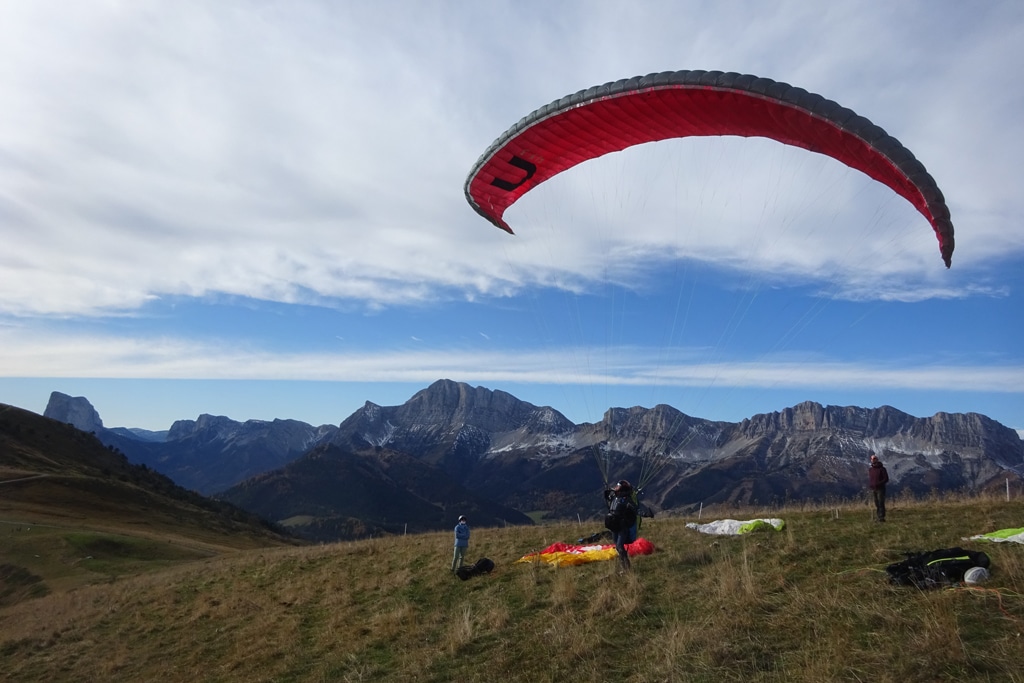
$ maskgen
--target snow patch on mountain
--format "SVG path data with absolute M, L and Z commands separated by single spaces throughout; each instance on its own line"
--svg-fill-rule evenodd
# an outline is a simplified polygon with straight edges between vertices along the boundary
M 376 435 L 365 431 L 362 436 L 365 441 L 376 447 L 384 447 L 392 440 L 398 428 L 389 421 L 385 421 L 382 432 Z
M 488 457 L 506 453 L 521 451 L 528 449 L 535 450 L 546 457 L 557 458 L 567 455 L 577 448 L 578 444 L 575 434 L 556 434 L 547 434 L 533 435 L 528 441 L 512 439 L 506 443 L 500 439 L 494 439 L 497 443 L 487 450 Z

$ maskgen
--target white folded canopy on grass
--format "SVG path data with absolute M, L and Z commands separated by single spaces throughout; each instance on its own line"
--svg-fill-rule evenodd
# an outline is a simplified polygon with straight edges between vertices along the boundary
M 703 524 L 693 522 L 687 523 L 686 527 L 703 533 L 717 535 L 739 535 L 759 531 L 778 531 L 784 529 L 785 523 L 782 519 L 771 518 L 740 521 L 731 519 L 718 520 Z

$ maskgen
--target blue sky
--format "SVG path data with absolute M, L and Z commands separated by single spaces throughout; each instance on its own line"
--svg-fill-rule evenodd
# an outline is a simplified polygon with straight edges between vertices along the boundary
M 538 405 L 551 405 L 577 422 L 598 420 L 609 406 L 669 404 L 693 416 L 734 421 L 809 400 L 831 405 L 893 406 L 913 415 L 978 411 L 1018 430 L 1024 428 L 1024 194 L 1020 193 L 1024 97 L 1024 5 L 1013 2 L 415 2 L 75 2 L 15 0 L 0 4 L 0 402 L 42 412 L 51 390 L 89 398 L 107 425 L 162 429 L 205 412 L 245 419 L 293 418 L 316 424 L 338 423 L 367 401 L 394 406 L 441 377 L 506 391 Z M 505 214 L 517 235 L 498 231 L 469 208 L 462 191 L 467 172 L 490 143 L 525 114 L 570 92 L 621 78 L 678 68 L 737 71 L 785 81 L 831 98 L 886 128 L 923 162 L 946 196 L 958 237 L 951 270 L 944 268 L 929 224 L 892 191 L 830 159 L 761 139 L 710 138 L 649 144 L 580 165 L 533 190 Z

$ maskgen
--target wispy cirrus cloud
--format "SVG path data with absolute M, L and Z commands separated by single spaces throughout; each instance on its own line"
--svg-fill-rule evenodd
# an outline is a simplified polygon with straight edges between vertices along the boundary
M 1020 393 L 1024 384 L 1024 366 L 1009 364 L 953 365 L 926 358 L 896 362 L 841 361 L 820 356 L 722 360 L 706 360 L 706 350 L 674 349 L 670 350 L 630 347 L 568 348 L 523 351 L 514 349 L 483 351 L 461 349 L 288 353 L 227 345 L 203 344 L 185 339 L 90 336 L 23 336 L 0 330 L 5 352 L 0 361 L 0 376 L 24 376 L 21 368 L 32 368 L 32 377 L 84 377 L 138 379 L 306 380 L 365 382 L 431 382 L 441 377 L 457 377 L 466 382 L 614 386 L 743 387 L 806 388 L 839 385 L 853 389 L 885 389 L 927 391 L 965 390 L 983 392 Z M 600 359 L 583 372 L 580 358 Z

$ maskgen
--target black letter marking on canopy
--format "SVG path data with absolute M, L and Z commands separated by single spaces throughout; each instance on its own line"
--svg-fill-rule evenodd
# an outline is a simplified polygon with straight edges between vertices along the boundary
M 517 183 L 513 183 L 496 177 L 491 184 L 505 191 L 513 191 L 527 181 L 533 176 L 537 169 L 536 165 L 517 156 L 513 155 L 509 162 L 510 165 L 520 168 L 526 172 L 525 176 Z

